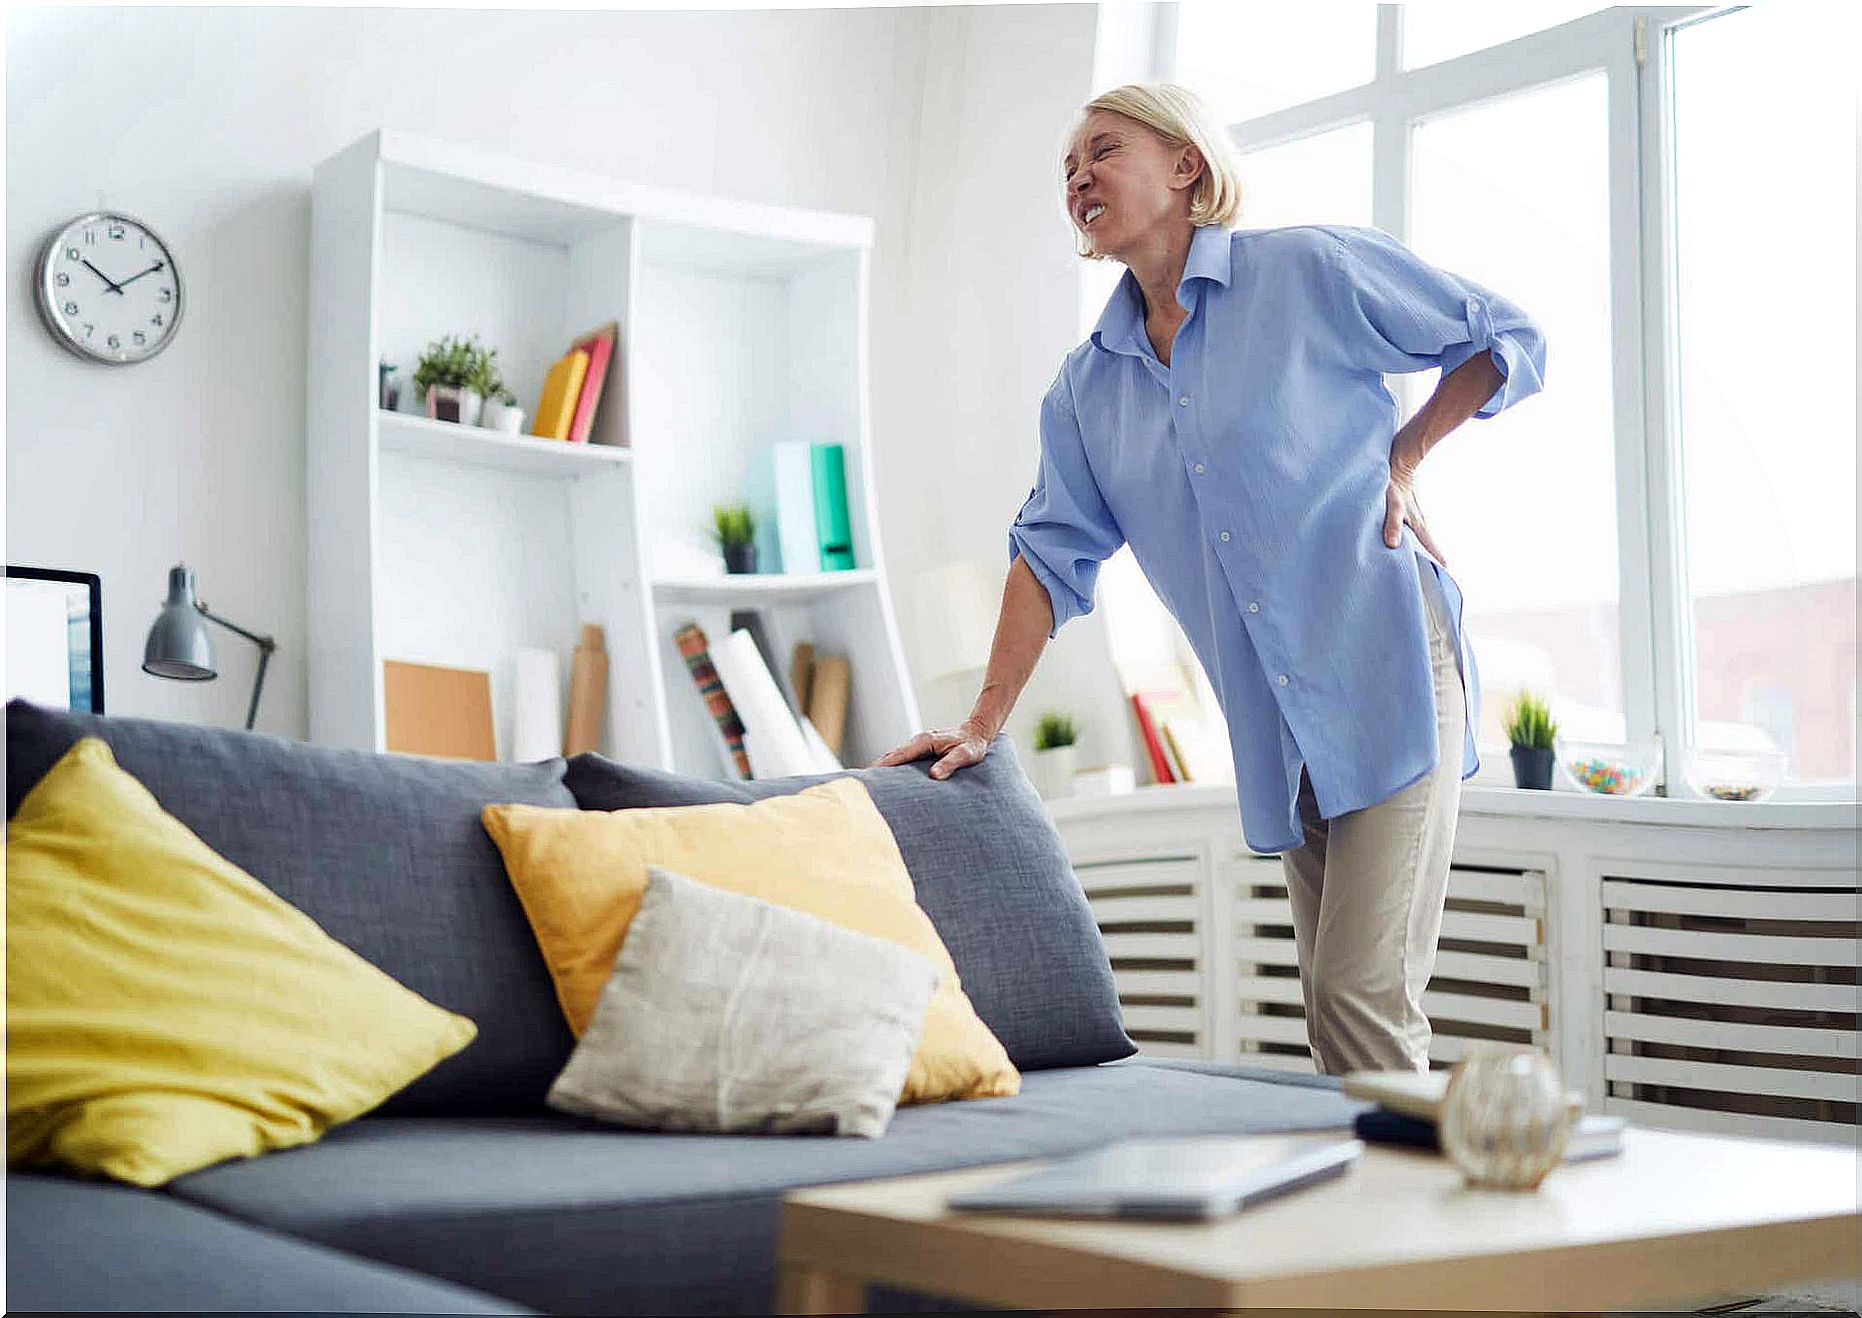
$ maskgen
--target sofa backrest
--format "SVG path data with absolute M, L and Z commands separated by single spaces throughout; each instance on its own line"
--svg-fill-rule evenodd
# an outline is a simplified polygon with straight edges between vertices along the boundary
M 404 1113 L 535 1111 L 574 1044 L 525 915 L 478 815 L 486 804 L 515 802 L 574 809 L 561 759 L 526 765 L 455 762 L 327 748 L 270 736 L 174 723 L 52 710 L 15 700 L 7 705 L 7 811 L 10 819 L 27 793 L 79 738 L 92 734 L 106 741 L 118 762 L 203 841 L 316 921 L 326 932 L 410 989 L 478 1024 L 477 1040 L 388 1101 L 380 1111 Z
M 831 777 L 852 776 L 862 781 L 894 834 L 921 904 L 945 943 L 976 1011 L 1021 1070 L 1097 1064 L 1130 1055 L 1137 1050 L 1125 1031 L 1107 951 L 1057 831 L 1020 766 L 1010 740 L 999 736 L 983 761 L 940 781 L 929 778 L 930 761 L 834 774 L 739 782 L 700 779 L 632 766 L 587 753 L 571 759 L 565 781 L 583 808 L 602 810 L 750 801 L 794 792 Z

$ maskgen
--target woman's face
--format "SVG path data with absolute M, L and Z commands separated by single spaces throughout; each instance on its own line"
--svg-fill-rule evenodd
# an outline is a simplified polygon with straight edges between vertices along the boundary
M 1084 118 L 1069 143 L 1062 164 L 1064 198 L 1070 219 L 1091 254 L 1123 260 L 1161 233 L 1188 221 L 1190 190 L 1203 168 L 1200 153 L 1192 146 L 1172 147 L 1147 126 L 1107 110 L 1096 110 Z

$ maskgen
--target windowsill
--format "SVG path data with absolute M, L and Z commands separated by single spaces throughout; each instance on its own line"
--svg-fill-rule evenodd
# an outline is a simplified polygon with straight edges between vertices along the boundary
M 1658 797 L 1616 798 L 1572 791 L 1530 791 L 1510 787 L 1463 784 L 1461 814 L 1511 818 L 1598 821 L 1680 827 L 1838 830 L 1858 828 L 1859 806 L 1848 802 L 1730 802 L 1683 800 Z M 1051 816 L 1058 823 L 1110 814 L 1224 807 L 1238 810 L 1236 791 L 1232 784 L 1145 786 L 1117 796 L 1074 797 L 1046 802 Z

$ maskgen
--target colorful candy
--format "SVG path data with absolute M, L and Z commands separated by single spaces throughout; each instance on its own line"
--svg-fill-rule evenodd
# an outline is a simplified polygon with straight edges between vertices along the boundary
M 1592 791 L 1609 794 L 1630 794 L 1638 789 L 1646 776 L 1644 772 L 1623 762 L 1600 757 L 1587 757 L 1568 762 L 1567 769 L 1575 781 Z

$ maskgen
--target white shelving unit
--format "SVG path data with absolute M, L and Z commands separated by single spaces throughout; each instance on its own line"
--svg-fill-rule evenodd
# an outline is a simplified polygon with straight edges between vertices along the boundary
M 507 751 L 512 657 L 521 646 L 555 649 L 565 676 L 581 622 L 602 624 L 610 654 L 609 713 L 602 750 L 616 759 L 715 777 L 728 773 L 718 737 L 671 638 L 689 620 L 721 642 L 734 610 L 758 609 L 782 665 L 795 642 L 849 656 L 854 683 L 842 759 L 861 764 L 919 726 L 876 532 L 865 338 L 871 220 L 679 194 L 381 129 L 324 162 L 314 173 L 308 467 L 311 739 L 384 750 L 382 662 L 392 658 L 490 671 L 500 753 Z M 444 334 L 475 333 L 492 348 L 521 405 L 533 412 L 546 368 L 576 336 L 612 320 L 620 337 L 590 444 L 577 445 L 439 422 L 377 407 L 377 361 L 395 362 L 406 382 L 424 345 Z M 744 498 L 753 461 L 768 444 L 789 439 L 844 444 L 855 570 L 725 577 L 708 535 L 712 505 Z

